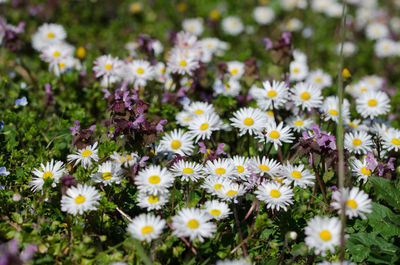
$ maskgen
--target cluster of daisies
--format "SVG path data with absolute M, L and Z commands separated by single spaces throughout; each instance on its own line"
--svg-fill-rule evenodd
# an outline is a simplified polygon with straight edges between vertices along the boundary
M 40 58 L 49 64 L 49 70 L 58 76 L 72 69 L 79 71 L 83 70 L 83 66 L 79 59 L 74 57 L 75 47 L 65 41 L 67 35 L 65 30 L 62 25 L 45 23 L 38 28 L 36 32 L 32 36 L 32 46 L 36 51 L 40 53 Z M 76 55 L 80 58 L 84 58 L 86 53 L 85 48 L 81 47 L 76 51 Z

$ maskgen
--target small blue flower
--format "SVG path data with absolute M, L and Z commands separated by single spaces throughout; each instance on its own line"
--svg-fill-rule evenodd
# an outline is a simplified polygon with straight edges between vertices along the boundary
M 1 131 L 4 127 L 4 124 L 1 120 L 0 122 L 0 129 Z
M 2 166 L 1 168 L 0 166 L 0 175 L 6 176 L 10 174 L 9 170 L 8 172 L 6 168 L 7 167 Z
M 15 101 L 15 105 L 18 106 L 26 106 L 28 103 L 27 99 L 25 96 L 19 99 L 16 99 Z

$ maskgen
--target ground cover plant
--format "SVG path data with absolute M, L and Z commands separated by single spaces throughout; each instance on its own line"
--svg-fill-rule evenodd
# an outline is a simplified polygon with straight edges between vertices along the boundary
M 2 0 L 0 4 L 0 197 L 0 264 L 374 264 L 398 264 L 400 252 L 400 186 L 399 182 L 400 122 L 400 1 L 357 0 L 163 1 L 56 1 L 38 1 Z

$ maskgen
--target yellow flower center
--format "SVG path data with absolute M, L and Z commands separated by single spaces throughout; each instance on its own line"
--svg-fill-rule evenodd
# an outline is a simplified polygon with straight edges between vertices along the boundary
M 124 157 L 121 157 L 120 160 L 120 162 L 124 163 L 126 161 Z
M 277 92 L 273 90 L 272 90 L 268 92 L 267 95 L 268 97 L 272 98 L 276 96 L 277 96 Z
M 54 51 L 53 53 L 53 57 L 59 57 L 61 55 L 59 51 Z
M 328 111 L 330 112 L 329 113 L 334 116 L 337 116 L 338 115 L 338 111 L 337 111 L 333 109 L 332 109 Z
M 316 79 L 315 77 L 315 82 L 317 83 L 321 83 L 322 82 L 322 78 L 321 77 L 317 77 Z
M 191 119 L 187 117 L 188 118 L 184 118 L 184 121 L 190 121 Z
M 237 168 L 237 172 L 240 173 L 244 172 L 244 167 L 240 165 L 238 165 Z
M 307 92 L 303 92 L 300 96 L 302 100 L 306 101 L 310 99 L 310 94 Z
M 131 155 L 126 155 L 126 159 L 129 161 L 133 159 Z
M 299 68 L 294 68 L 293 71 L 295 73 L 299 73 Z
M 238 69 L 234 68 L 236 69 L 232 69 L 230 73 L 233 75 L 239 74 L 238 73 Z
M 351 126 L 355 128 L 359 127 L 358 126 L 358 125 L 352 122 L 351 123 L 350 121 L 349 126 Z
M 80 204 L 84 203 L 86 199 L 85 198 L 83 195 L 78 195 L 74 200 L 76 204 Z
M 278 190 L 274 189 L 270 191 L 270 196 L 274 198 L 279 198 L 281 196 L 281 192 Z
M 185 174 L 191 174 L 195 171 L 191 168 L 185 168 L 181 171 Z
M 354 200 L 348 200 L 346 203 L 346 205 L 352 208 L 352 209 L 356 209 L 358 205 L 356 201 Z
M 146 226 L 141 229 L 142 234 L 147 234 L 153 232 L 153 227 L 151 226 Z
M 160 178 L 159 176 L 150 176 L 148 180 L 150 182 L 148 183 L 155 184 L 159 183 L 161 179 Z
M 362 143 L 363 142 L 359 139 L 354 139 L 352 143 L 354 146 L 360 146 Z
M 87 157 L 91 155 L 92 153 L 93 152 L 87 149 L 85 149 L 82 153 L 82 157 Z
M 86 51 L 84 47 L 79 47 L 77 50 L 76 54 L 78 58 L 83 59 L 86 55 Z
M 271 169 L 267 166 L 262 164 L 258 166 L 259 169 L 263 171 L 268 171 Z
M 267 113 L 269 116 L 274 117 L 274 112 L 272 110 L 268 110 Z
M 205 112 L 203 110 L 199 109 L 198 109 L 193 112 L 197 115 L 203 114 Z
M 366 165 L 365 167 L 362 167 L 360 171 L 362 174 L 367 175 L 371 175 L 372 171 L 371 173 L 371 170 L 367 169 Z
M 223 187 L 225 187 L 221 184 L 216 184 L 212 187 L 216 190 L 219 190 Z
M 53 177 L 53 173 L 49 171 L 47 171 L 43 173 L 42 178 L 45 179 L 52 178 Z
M 216 215 L 221 215 L 221 211 L 218 209 L 212 209 L 211 211 L 210 209 L 210 214 L 215 216 Z
M 48 39 L 49 38 L 54 38 L 55 37 L 54 33 L 50 32 L 47 34 Z
M 254 124 L 254 120 L 252 118 L 248 117 L 244 119 L 244 123 L 246 126 L 250 126 Z
M 203 123 L 200 127 L 200 128 L 203 132 L 204 130 L 208 129 L 209 125 L 208 123 Z
M 159 197 L 158 196 L 154 196 L 152 195 L 148 197 L 148 202 L 153 204 L 158 202 L 159 201 Z
M 178 140 L 173 140 L 171 143 L 171 148 L 175 150 L 179 149 L 181 146 L 181 142 Z
M 371 107 L 373 107 L 377 105 L 378 104 L 377 100 L 373 99 L 372 99 L 368 101 L 368 105 Z
M 229 190 L 226 194 L 227 195 L 230 197 L 237 194 L 237 191 L 233 190 Z
M 332 237 L 330 232 L 328 230 L 324 230 L 322 231 L 321 231 L 319 235 L 320 235 L 320 238 L 324 241 L 329 241 L 331 238 Z
M 112 68 L 112 64 L 106 64 L 104 68 L 107 70 L 111 70 Z
M 103 174 L 102 172 L 102 177 L 104 180 L 108 180 L 112 178 L 112 173 L 110 172 L 104 172 Z
M 294 122 L 294 125 L 299 126 L 301 126 L 305 123 L 301 120 L 298 120 Z
M 136 72 L 139 74 L 143 74 L 144 73 L 144 69 L 139 67 L 140 68 L 137 68 Z
M 302 178 L 301 172 L 299 171 L 294 170 L 294 171 L 291 172 L 292 177 L 298 179 Z
M 215 171 L 216 174 L 221 175 L 225 174 L 226 173 L 226 169 L 222 168 L 216 168 Z
M 180 66 L 182 67 L 186 67 L 187 65 L 186 61 L 185 60 L 181 60 L 179 63 Z
M 270 132 L 269 135 L 270 137 L 274 139 L 278 139 L 280 136 L 279 132 L 274 130 Z
M 400 140 L 396 138 L 393 138 L 391 141 L 392 143 L 396 145 L 400 145 Z
M 209 15 L 211 19 L 216 20 L 218 19 L 220 15 L 218 11 L 216 10 L 212 10 Z
M 361 89 L 362 92 L 366 92 L 367 90 L 368 89 L 364 87 L 362 88 Z
M 192 229 L 195 229 L 199 227 L 199 223 L 196 219 L 192 219 L 188 221 L 187 226 Z
M 58 65 L 61 70 L 63 68 L 67 65 L 64 63 L 59 63 Z

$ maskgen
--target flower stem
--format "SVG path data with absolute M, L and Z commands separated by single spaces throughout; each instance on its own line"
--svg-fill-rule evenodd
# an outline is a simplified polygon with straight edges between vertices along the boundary
M 235 221 L 241 243 L 243 242 L 243 237 L 242 232 L 240 226 L 240 224 L 237 212 L 236 206 L 234 203 L 233 208 Z M 247 257 L 247 253 L 245 244 L 244 242 L 241 246 L 243 251 L 244 256 Z

